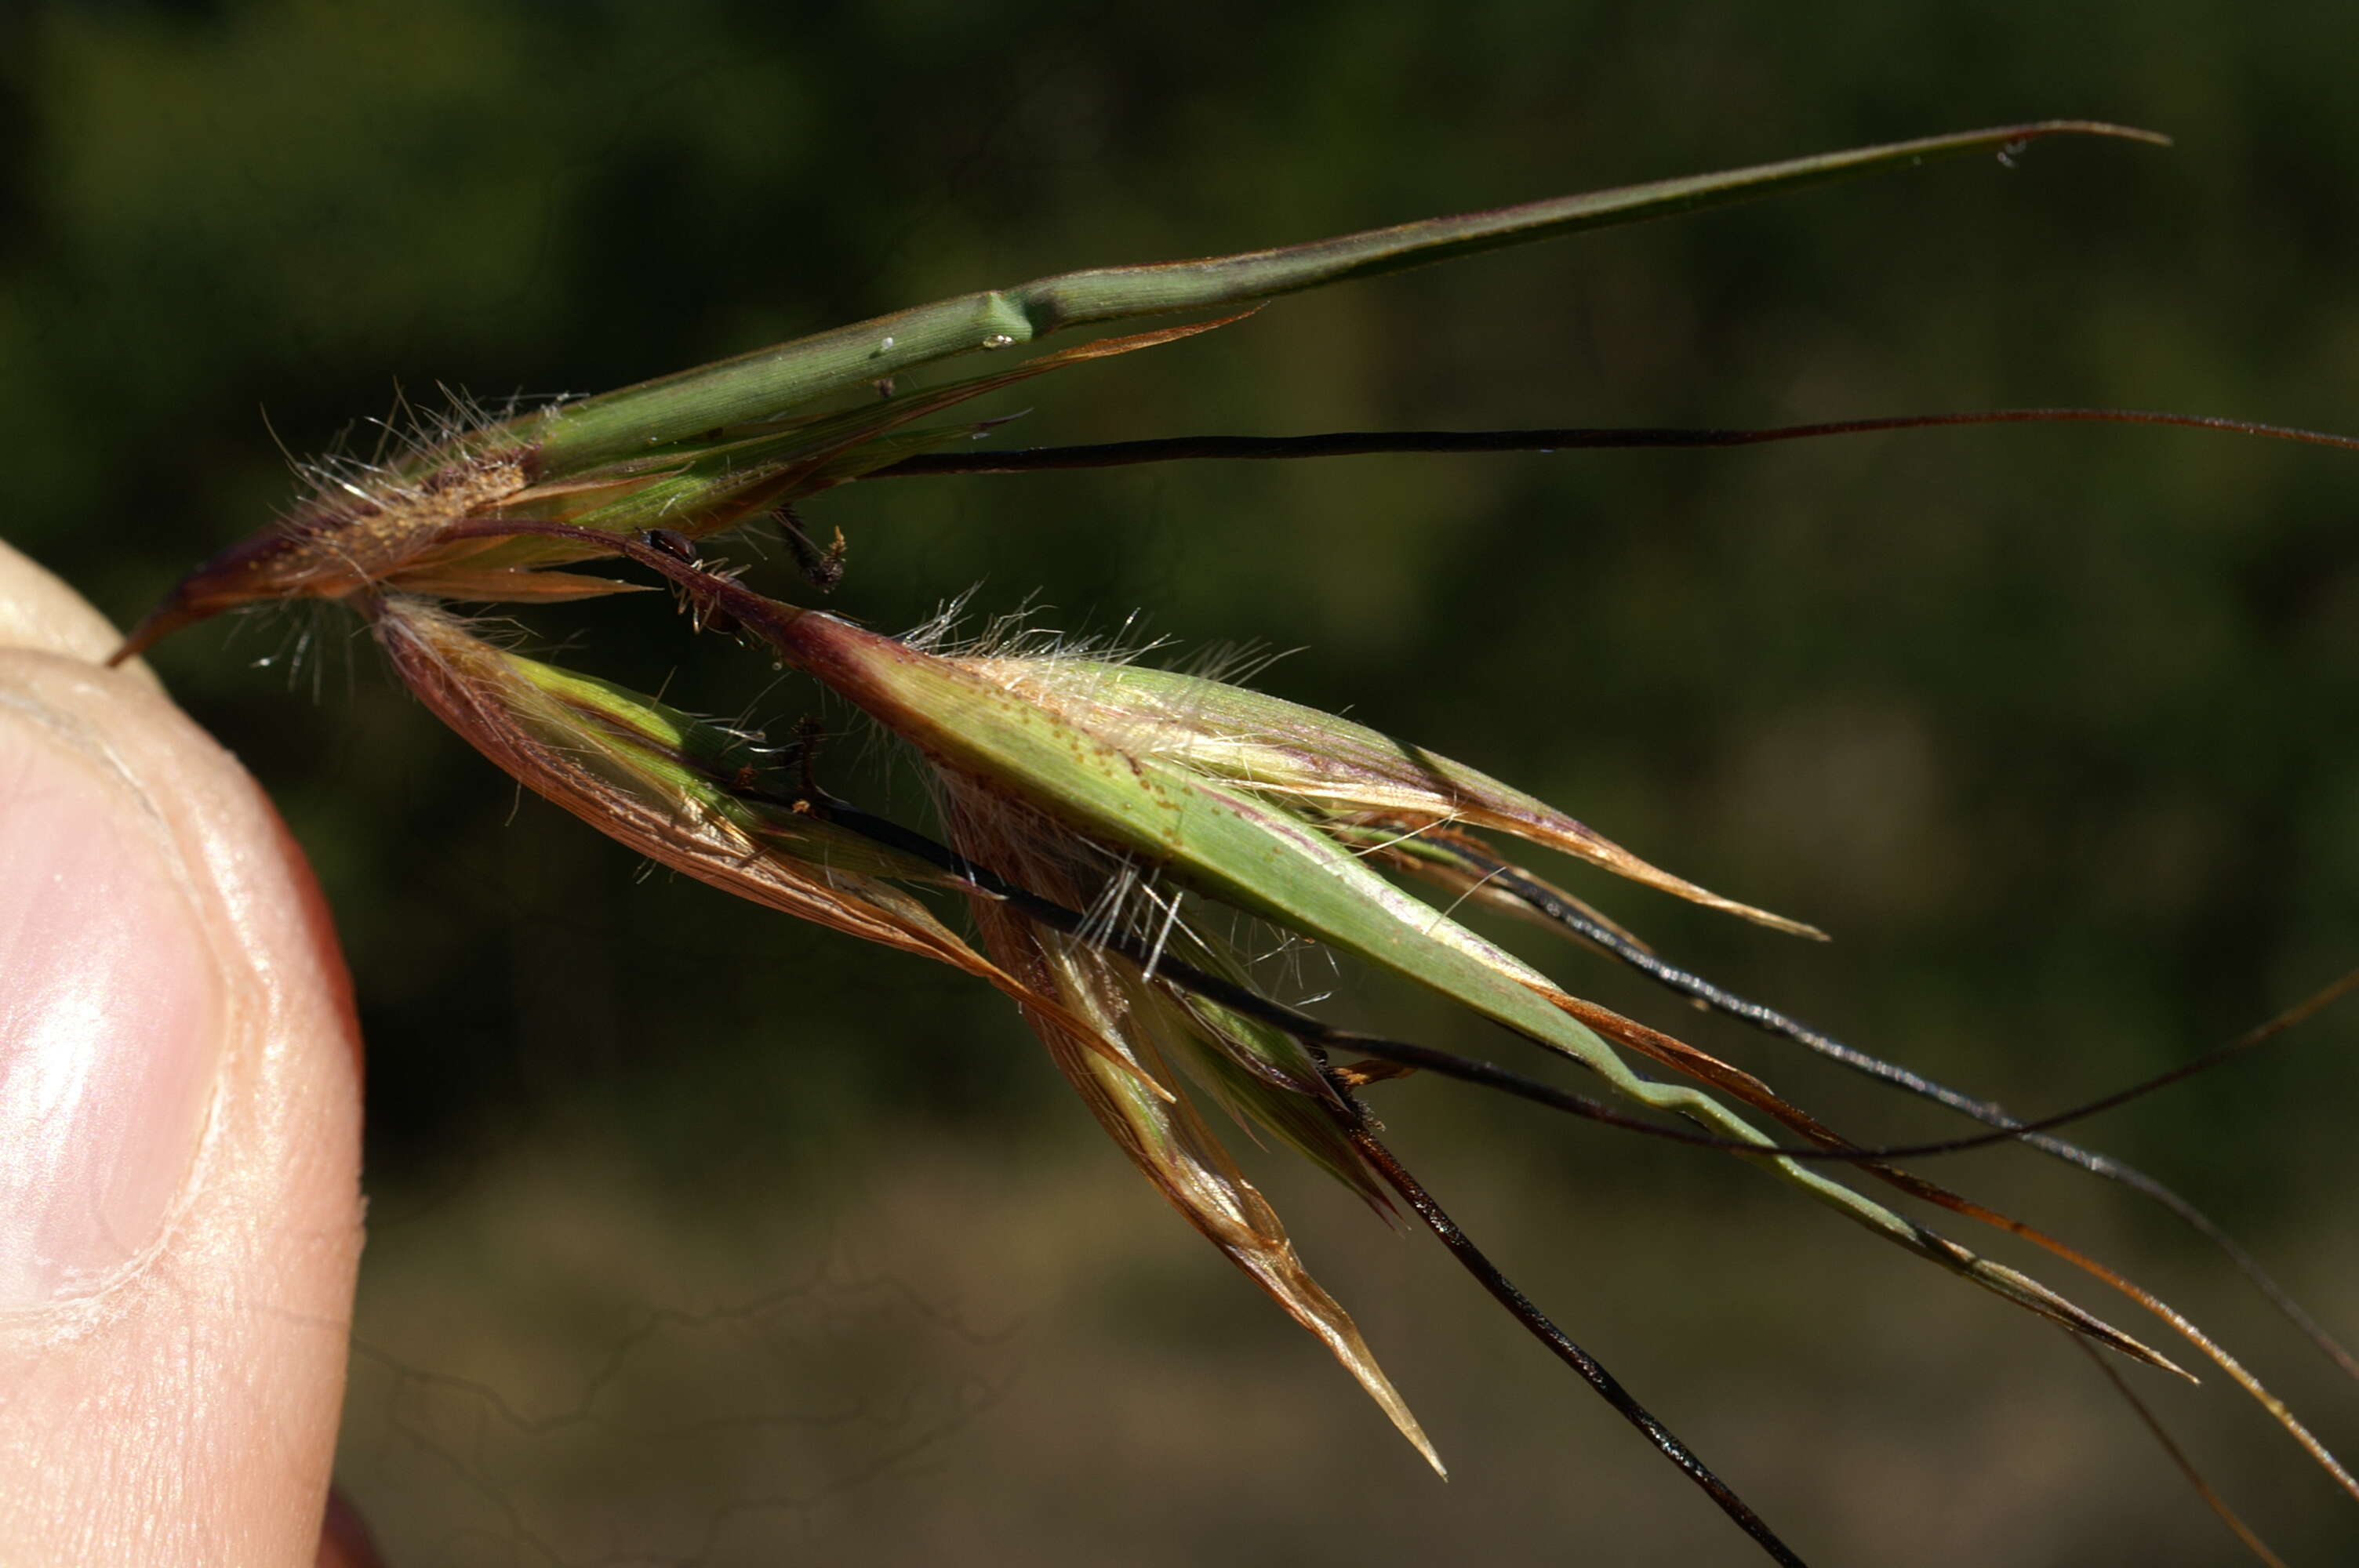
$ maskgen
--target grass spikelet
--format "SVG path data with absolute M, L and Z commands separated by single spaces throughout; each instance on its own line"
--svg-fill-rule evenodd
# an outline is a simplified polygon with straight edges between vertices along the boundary
M 1185 1006 L 1159 994 L 1143 971 L 1103 949 L 1049 931 L 1006 902 L 978 898 L 974 911 L 987 948 L 1005 968 L 1121 1044 L 1135 1074 L 1120 1074 L 1056 1015 L 1026 1010 L 1052 1059 L 1114 1142 L 1180 1213 L 1303 1327 L 1321 1339 L 1439 1475 L 1447 1473 L 1435 1448 L 1375 1360 L 1349 1315 L 1304 1270 L 1277 1214 L 1234 1164 L 1181 1093 L 1155 1097 L 1141 1092 L 1141 1080 L 1171 1086 L 1166 1057 L 1174 1047 L 1199 1054 L 1206 1025 Z M 1085 859 L 1077 860 L 1061 828 L 988 788 L 952 778 L 945 786 L 946 818 L 959 852 L 1049 898 L 1077 908 L 1097 901 Z M 1375 1196 L 1346 1142 L 1332 1158 L 1353 1173 L 1344 1179 Z M 1296 1094 L 1333 1098 L 1315 1073 Z M 1248 1093 L 1232 1080 L 1231 1094 Z
M 473 634 L 459 618 L 420 600 L 389 595 L 370 607 L 378 640 L 403 682 L 447 725 L 521 784 L 648 858 L 754 903 L 867 940 L 948 964 L 993 985 L 1114 1061 L 1121 1054 L 1103 1035 L 976 952 L 897 882 L 935 883 L 938 871 L 781 800 L 764 801 L 756 741 L 618 687 L 509 653 Z
M 1782 931 L 1824 939 L 1816 928 L 1723 897 L 1654 866 L 1551 806 L 1471 767 L 1352 721 L 1226 682 L 1144 666 L 1071 657 L 999 657 L 962 660 L 971 668 L 1132 751 L 1166 756 L 1200 773 L 1227 781 L 1254 794 L 1318 809 L 1345 821 L 1365 816 L 1412 831 L 1455 822 L 1501 831 L 1571 855 L 1628 879 Z

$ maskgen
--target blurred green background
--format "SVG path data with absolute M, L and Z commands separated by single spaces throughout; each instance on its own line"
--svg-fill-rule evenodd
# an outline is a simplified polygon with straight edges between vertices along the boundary
M 2177 150 L 2049 143 L 2009 169 L 1982 158 L 1288 300 L 1220 335 L 1034 384 L 1010 441 L 1378 427 L 1778 421 L 2018 404 L 2126 404 L 2352 429 L 2359 362 L 2359 8 L 2315 4 L 1522 4 L 1120 6 L 220 1 L 17 6 L 0 24 L 0 401 L 10 538 L 127 622 L 191 562 L 262 524 L 292 492 L 282 452 L 364 446 L 397 399 L 592 391 L 931 297 L 1080 265 L 1211 254 L 1581 189 L 2027 117 L 2098 115 L 2167 130 Z M 210 625 L 159 650 L 158 671 L 273 791 L 334 901 L 370 1036 L 372 1220 L 341 1475 L 397 1563 L 1739 1563 L 1759 1560 L 1725 1521 L 1417 1236 L 1394 1237 L 1313 1175 L 1241 1150 L 1454 1465 L 1439 1485 L 1325 1357 L 1174 1218 L 1103 1141 L 995 995 L 659 874 L 509 785 L 389 687 L 342 612 L 271 612 Z M 875 483 L 813 505 L 853 546 L 841 607 L 896 628 L 974 584 L 979 612 L 1038 601 L 1043 623 L 1297 650 L 1263 678 L 1533 787 L 1675 871 L 1832 930 L 1808 946 L 1587 879 L 1575 884 L 1704 973 L 2028 1112 L 2167 1066 L 2273 1012 L 2359 957 L 2359 565 L 2353 457 L 2184 432 L 2076 427 L 1936 432 L 1738 452 L 1406 459 Z M 2060 1337 L 1727 1162 L 1414 1080 L 1378 1091 L 1397 1146 L 1506 1266 L 1817 1563 L 2212 1563 L 2236 1552 L 2093 1369 Z M 2359 1336 L 2353 1014 L 2089 1129 L 2228 1222 L 2345 1339 Z M 2359 1449 L 2354 1392 L 2172 1220 L 2014 1152 L 1943 1162 L 1931 1172 L 2088 1245 L 2210 1323 L 2344 1452 Z M 2138 1378 L 2194 1457 L 2293 1561 L 2359 1556 L 2359 1513 L 2234 1390 Z M 784 725 L 821 702 L 647 601 L 536 616 L 582 666 Z M 1956 1125 L 1688 1011 L 1596 960 L 1516 939 L 1575 988 L 1732 1054 L 1864 1139 L 1942 1136 Z M 1306 968 L 1337 1017 L 1500 1056 L 1514 1048 L 1409 996 Z M 836 785 L 923 809 L 909 773 L 843 742 Z M 2139 1314 L 2042 1262 L 2038 1271 L 2137 1331 Z

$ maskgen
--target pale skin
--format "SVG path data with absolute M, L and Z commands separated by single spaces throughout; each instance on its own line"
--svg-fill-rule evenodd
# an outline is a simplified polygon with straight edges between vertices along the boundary
M 117 635 L 103 616 L 36 564 L 0 544 L 0 1563 L 287 1565 L 370 1568 L 379 1563 L 353 1514 L 328 1499 L 364 1216 L 360 1193 L 361 1052 L 343 961 L 310 869 L 255 780 L 175 706 L 144 668 L 100 668 Z

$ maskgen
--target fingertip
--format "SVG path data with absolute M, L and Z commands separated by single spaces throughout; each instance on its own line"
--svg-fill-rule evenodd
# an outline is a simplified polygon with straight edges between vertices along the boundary
M 108 660 L 125 644 L 123 636 L 106 617 L 50 571 L 0 539 L 0 646 L 31 649 L 95 663 Z M 161 687 L 144 661 L 134 658 L 116 666 L 152 689 Z
M 0 913 L 48 968 L 10 969 L 0 1007 L 0 1103 L 27 1063 L 40 1069 L 16 1101 L 28 1117 L 58 1112 L 88 1134 L 53 1138 L 57 1182 L 20 1182 L 29 1212 L 58 1212 L 0 1249 L 22 1286 L 0 1310 L 0 1562 L 295 1562 L 315 1550 L 333 1452 L 360 1241 L 358 1044 L 342 958 L 310 870 L 260 790 L 233 758 L 166 700 L 151 677 L 96 666 L 113 644 L 113 628 L 38 568 L 0 546 L 0 795 L 16 841 L 20 888 L 0 893 Z M 49 814 L 48 832 L 16 810 L 27 792 Z M 27 1145 L 0 1140 L 0 1179 Z M 146 1058 L 136 1047 L 177 1032 L 189 1037 Z

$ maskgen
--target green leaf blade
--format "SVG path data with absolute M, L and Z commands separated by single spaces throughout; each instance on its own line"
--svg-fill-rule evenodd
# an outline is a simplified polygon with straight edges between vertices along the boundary
M 546 472 L 560 472 L 626 456 L 712 427 L 771 416 L 809 401 L 956 354 L 1026 342 L 1071 327 L 1104 324 L 1169 312 L 1231 307 L 1516 244 L 1723 204 L 1934 158 L 2006 149 L 2051 135 L 2086 135 L 2169 145 L 2156 133 L 2094 121 L 2049 120 L 1923 138 L 1416 222 L 1301 243 L 1213 258 L 1082 270 L 923 305 L 581 401 L 535 416 L 533 434 Z

